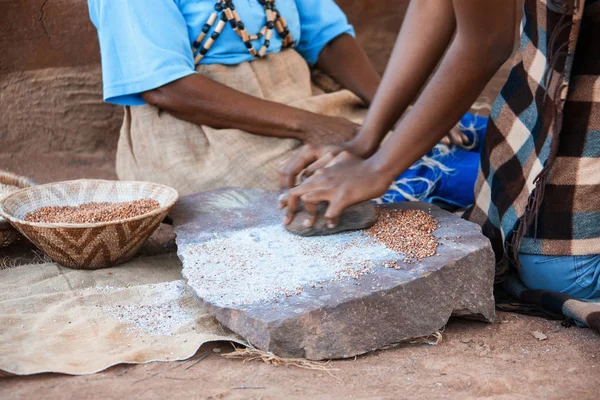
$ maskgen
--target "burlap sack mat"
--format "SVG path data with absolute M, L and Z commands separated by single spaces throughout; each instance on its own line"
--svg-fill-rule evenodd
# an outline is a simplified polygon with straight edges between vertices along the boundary
M 151 257 L 140 257 L 118 267 L 93 271 L 72 270 L 50 262 L 12 267 L 5 265 L 0 266 L 0 369 L 13 374 L 25 375 L 46 372 L 53 372 L 79 375 L 98 372 L 116 364 L 182 360 L 192 357 L 203 343 L 224 340 L 244 344 L 239 337 L 222 327 L 187 290 L 181 276 L 181 263 L 174 253 Z

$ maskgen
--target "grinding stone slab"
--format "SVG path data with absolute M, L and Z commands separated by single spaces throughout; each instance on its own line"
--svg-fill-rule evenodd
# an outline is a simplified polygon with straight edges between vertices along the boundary
M 452 315 L 492 322 L 495 316 L 493 292 L 494 258 L 489 242 L 481 233 L 480 227 L 430 204 L 412 202 L 383 206 L 396 209 L 419 209 L 432 214 L 441 225 L 434 233 L 439 241 L 438 254 L 411 264 L 404 263 L 404 257 L 376 243 L 360 231 L 313 238 L 304 238 L 287 233 L 281 225 L 282 216 L 277 207 L 278 192 L 229 188 L 182 197 L 172 211 L 179 255 L 183 263 L 183 275 L 195 295 L 207 305 L 221 323 L 240 335 L 258 348 L 283 357 L 302 357 L 314 360 L 350 357 L 408 339 L 428 335 L 444 326 Z M 385 261 L 396 261 L 399 270 L 384 266 Z M 368 268 L 359 266 L 369 261 Z

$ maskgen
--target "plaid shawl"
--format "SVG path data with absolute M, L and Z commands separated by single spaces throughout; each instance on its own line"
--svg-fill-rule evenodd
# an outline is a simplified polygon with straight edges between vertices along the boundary
M 518 265 L 517 254 L 519 250 L 531 254 L 565 255 L 600 253 L 600 171 L 600 64 L 598 60 L 598 23 L 582 24 L 584 9 L 597 8 L 600 2 L 592 0 L 526 0 L 520 47 L 508 80 L 494 104 L 487 129 L 475 191 L 475 203 L 464 217 L 480 224 L 485 235 L 489 237 L 497 257 L 499 278 L 510 264 Z M 582 52 L 586 56 L 574 63 L 576 46 L 588 46 Z M 595 28 L 596 38 L 591 34 Z

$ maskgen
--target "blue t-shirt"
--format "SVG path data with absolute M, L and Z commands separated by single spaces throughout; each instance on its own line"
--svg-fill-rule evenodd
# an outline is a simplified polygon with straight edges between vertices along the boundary
M 88 0 L 90 17 L 98 31 L 101 52 L 104 94 L 105 101 L 122 105 L 145 105 L 140 93 L 156 88 L 195 72 L 191 46 L 214 9 L 215 0 Z M 314 64 L 323 48 L 329 41 L 342 34 L 355 34 L 344 14 L 333 0 L 277 0 L 276 5 L 280 13 L 286 20 L 297 50 L 309 64 Z M 224 64 L 231 65 L 255 59 L 228 23 L 219 37 L 200 63 L 205 64 Z M 249 34 L 256 34 L 267 21 L 263 6 L 256 0 L 236 0 L 234 4 Z M 278 34 L 274 31 L 268 53 L 275 53 L 281 51 L 282 41 Z M 252 42 L 255 48 L 259 48 L 264 38 Z

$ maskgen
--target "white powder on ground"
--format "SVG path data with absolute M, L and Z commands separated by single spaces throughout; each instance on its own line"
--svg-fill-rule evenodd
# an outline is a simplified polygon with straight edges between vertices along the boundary
M 181 327 L 194 323 L 193 314 L 181 307 L 181 299 L 188 294 L 184 280 L 169 282 L 146 285 L 153 294 L 153 296 L 139 300 L 137 304 L 115 305 L 102 307 L 103 311 L 108 315 L 127 325 L 128 334 L 140 335 L 144 334 L 170 336 L 175 334 Z M 114 288 L 119 291 L 124 288 Z
M 90 292 L 103 292 L 101 293 L 114 292 L 121 291 L 127 289 L 128 287 L 103 286 L 102 286 L 94 286 L 96 287 L 91 287 L 82 289 L 79 291 L 83 294 L 87 294 Z
M 288 297 L 294 294 L 300 294 L 305 286 L 319 287 L 332 281 L 356 278 L 372 271 L 374 267 L 390 260 L 399 259 L 398 254 L 360 232 L 354 232 L 318 237 L 298 237 L 287 232 L 280 224 L 266 227 L 253 228 L 235 232 L 225 238 L 219 238 L 181 250 L 184 267 L 183 273 L 191 287 L 195 289 L 199 297 L 214 304 L 224 307 L 240 306 L 262 301 L 271 301 Z

